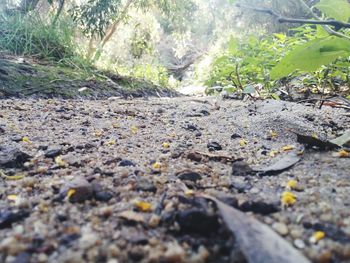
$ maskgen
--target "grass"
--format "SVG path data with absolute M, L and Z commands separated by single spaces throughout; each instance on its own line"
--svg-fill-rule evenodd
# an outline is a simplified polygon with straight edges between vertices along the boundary
M 60 20 L 55 26 L 48 20 L 41 17 L 38 13 L 34 12 L 28 15 L 17 14 L 9 16 L 5 15 L 0 15 L 0 50 L 9 52 L 16 55 L 28 55 L 42 59 L 57 61 L 57 62 L 78 57 L 74 43 L 74 28 L 73 23 L 69 18 Z

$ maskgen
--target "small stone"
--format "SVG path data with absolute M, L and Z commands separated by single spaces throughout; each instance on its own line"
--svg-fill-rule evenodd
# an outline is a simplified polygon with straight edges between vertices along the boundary
M 305 247 L 305 242 L 303 240 L 299 239 L 295 239 L 293 243 L 296 248 L 300 249 L 304 249 Z
M 152 181 L 146 178 L 142 178 L 137 181 L 136 190 L 140 191 L 151 192 L 155 193 L 157 190 L 157 189 Z
M 188 154 L 187 157 L 189 159 L 196 162 L 200 162 L 202 159 L 202 155 L 198 153 L 194 152 L 192 152 Z
M 217 142 L 213 141 L 215 142 L 211 142 L 207 144 L 207 147 L 209 151 L 217 151 L 222 150 L 222 146 Z
M 134 168 L 135 165 L 132 161 L 128 160 L 125 159 L 125 160 L 120 161 L 118 165 L 119 166 L 124 167 L 129 166 L 133 166 Z
M 282 236 L 284 236 L 288 234 L 289 232 L 288 227 L 283 223 L 282 223 L 277 222 L 272 225 L 272 227 L 273 229 Z
M 178 178 L 182 180 L 186 180 L 196 182 L 197 180 L 201 180 L 202 178 L 202 177 L 199 173 L 195 172 L 187 171 L 189 172 L 184 172 L 177 174 Z
M 93 196 L 93 188 L 91 184 L 84 178 L 82 177 L 78 177 L 71 181 L 66 183 L 66 184 L 62 189 L 61 193 L 60 194 L 60 199 L 65 199 L 63 198 L 68 197 L 68 200 L 73 203 L 77 202 L 80 203 L 92 198 Z
M 167 245 L 167 249 L 164 254 L 164 258 L 165 262 L 172 263 L 184 262 L 185 256 L 185 250 L 176 242 L 172 242 Z
M 200 129 L 194 124 L 188 124 L 186 125 L 185 125 L 184 129 L 191 131 L 197 131 Z
M 14 211 L 10 209 L 6 209 L 4 210 L 0 210 L 0 229 L 11 227 L 13 223 L 20 221 L 30 215 L 29 211 L 24 209 L 18 211 Z
M 232 175 L 235 176 L 244 176 L 249 175 L 254 173 L 253 169 L 245 162 L 243 161 L 237 161 L 232 164 Z
M 23 152 L 18 149 L 6 146 L 4 147 L 0 146 L 0 167 L 7 168 L 19 168 L 23 167 L 24 163 L 29 160 L 31 156 Z
M 99 239 L 99 238 L 98 234 L 94 232 L 89 228 L 88 229 L 87 227 L 82 230 L 82 235 L 79 241 L 79 244 L 80 248 L 84 249 L 88 249 L 96 245 Z
M 46 152 L 45 150 L 45 154 L 44 154 L 46 158 L 53 158 L 57 156 L 61 155 L 62 151 L 62 148 L 58 147 L 56 148 L 49 148 Z
M 252 194 L 256 194 L 260 192 L 260 189 L 259 189 L 255 187 L 254 186 L 251 190 L 250 188 L 250 193 Z
M 231 135 L 231 139 L 243 138 L 242 137 L 240 134 L 236 133 L 235 133 Z
M 94 193 L 94 196 L 97 201 L 106 202 L 107 202 L 111 199 L 113 198 L 113 194 L 107 191 L 101 191 Z
M 149 226 L 153 228 L 157 227 L 159 224 L 161 219 L 158 215 L 154 214 L 153 213 L 149 221 Z

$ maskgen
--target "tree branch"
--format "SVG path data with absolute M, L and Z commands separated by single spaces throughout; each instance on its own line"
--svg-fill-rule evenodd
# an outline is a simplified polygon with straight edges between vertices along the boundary
M 310 7 L 309 7 L 301 0 L 299 0 L 301 3 L 304 9 L 315 18 L 315 20 L 309 19 L 302 19 L 288 18 L 283 16 L 279 14 L 275 11 L 271 9 L 254 7 L 248 5 L 240 4 L 236 4 L 237 7 L 242 8 L 249 9 L 254 11 L 268 14 L 276 18 L 276 20 L 280 23 L 289 23 L 310 24 L 321 25 L 330 35 L 334 35 L 340 37 L 350 40 L 350 37 L 341 33 L 336 31 L 342 28 L 350 28 L 350 23 L 345 23 L 341 21 L 333 20 L 322 20 L 314 14 Z M 336 28 L 334 30 L 328 26 L 332 26 Z

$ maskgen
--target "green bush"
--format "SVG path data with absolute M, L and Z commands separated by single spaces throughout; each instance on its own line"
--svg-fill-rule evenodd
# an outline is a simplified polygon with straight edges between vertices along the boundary
M 290 51 L 295 51 L 298 47 L 303 46 L 318 40 L 324 33 L 320 26 L 305 26 L 291 29 L 288 35 L 282 34 L 277 34 L 265 36 L 261 38 L 254 36 L 247 37 L 242 39 L 231 37 L 224 52 L 213 61 L 210 76 L 205 84 L 209 87 L 219 86 L 230 92 L 251 93 L 256 91 L 256 84 L 260 85 L 261 96 L 271 96 L 275 97 L 274 91 L 278 88 L 279 79 L 275 80 L 271 78 L 271 72 L 278 67 L 275 65 L 281 65 L 280 61 L 286 58 Z M 307 73 L 296 72 L 299 78 L 294 78 L 295 74 L 285 78 L 284 83 L 290 81 L 301 86 L 305 85 L 315 92 L 320 92 L 339 91 L 339 85 L 350 85 L 350 69 L 349 58 L 337 58 L 333 63 L 321 67 L 314 71 Z
M 33 13 L 26 15 L 17 14 L 9 16 L 4 15 L 0 16 L 0 50 L 4 50 L 17 55 L 29 55 L 38 57 L 44 59 L 48 59 L 58 61 L 76 56 L 74 41 L 73 23 L 68 19 L 60 20 L 54 27 L 50 21 L 46 21 L 40 17 L 40 15 L 34 12 Z

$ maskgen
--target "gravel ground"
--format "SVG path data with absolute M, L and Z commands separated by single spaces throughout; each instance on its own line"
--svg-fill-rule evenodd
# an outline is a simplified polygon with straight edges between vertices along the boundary
M 214 205 L 195 197 L 198 193 L 206 193 L 242 211 L 269 226 L 313 262 L 350 262 L 350 158 L 339 158 L 338 150 L 324 151 L 309 149 L 297 142 L 296 133 L 316 136 L 325 140 L 337 137 L 350 127 L 350 116 L 348 111 L 325 106 L 320 109 L 301 104 L 273 101 L 246 102 L 229 100 L 219 100 L 210 97 L 201 99 L 191 98 L 136 100 L 111 99 L 98 101 L 9 99 L 0 101 L 0 262 L 246 262 L 234 238 L 218 216 Z M 274 175 L 264 176 L 251 171 L 275 162 L 291 153 L 297 153 L 301 159 L 296 165 Z M 284 200 L 280 195 L 286 191 L 292 193 L 296 200 Z

